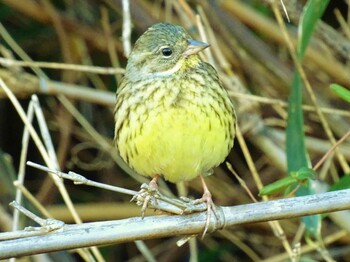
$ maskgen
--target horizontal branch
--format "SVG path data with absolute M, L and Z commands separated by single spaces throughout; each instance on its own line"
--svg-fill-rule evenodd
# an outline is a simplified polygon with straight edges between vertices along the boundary
M 188 215 L 167 215 L 146 217 L 142 219 L 138 217 L 120 220 L 68 225 L 64 225 L 61 229 L 44 235 L 23 237 L 18 239 L 8 240 L 0 242 L 0 259 L 8 258 L 55 251 L 79 248 L 90 246 L 123 243 L 143 239 L 149 239 L 173 236 L 180 236 L 201 234 L 205 225 L 206 216 L 205 212 Z M 269 201 L 230 207 L 219 207 L 219 223 L 213 215 L 211 221 L 208 232 L 225 227 L 243 224 L 291 218 L 308 215 L 333 212 L 348 209 L 350 209 L 350 189 L 307 196 L 298 197 Z M 10 238 L 10 234 L 18 234 L 19 232 L 8 233 L 0 233 L 0 237 L 5 234 Z M 21 231 L 21 233 L 26 233 L 26 231 Z M 28 235 L 33 232 L 27 232 Z
M 21 73 L 20 77 L 8 70 L 0 68 L 0 77 L 14 94 L 19 98 L 31 96 L 33 94 L 58 95 L 64 95 L 70 98 L 98 104 L 108 106 L 113 106 L 115 103 L 115 92 L 108 91 L 90 88 L 85 86 L 80 86 L 72 84 L 50 80 L 41 79 L 34 75 L 27 73 Z M 7 97 L 5 92 L 0 88 L 0 98 Z

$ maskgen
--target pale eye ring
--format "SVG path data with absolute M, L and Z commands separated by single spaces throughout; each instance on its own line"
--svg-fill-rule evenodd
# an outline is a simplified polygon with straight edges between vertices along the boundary
M 170 57 L 171 56 L 173 52 L 171 48 L 167 47 L 163 47 L 161 51 L 164 57 Z

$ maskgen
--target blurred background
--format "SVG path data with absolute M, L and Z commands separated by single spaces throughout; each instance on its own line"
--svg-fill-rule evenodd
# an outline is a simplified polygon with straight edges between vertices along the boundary
M 203 53 L 203 58 L 216 68 L 223 83 L 235 103 L 239 121 L 239 129 L 243 136 L 241 141 L 237 141 L 227 160 L 257 199 L 260 188 L 288 175 L 286 145 L 287 106 L 292 84 L 295 65 L 288 49 L 288 43 L 297 43 L 297 29 L 306 1 L 283 0 L 288 18 L 280 1 L 275 2 L 277 10 L 273 10 L 269 1 L 257 0 L 188 1 L 160 0 L 139 0 L 133 1 L 111 0 L 0 0 L 0 53 L 1 59 L 0 76 L 20 101 L 26 111 L 32 94 L 37 94 L 53 141 L 59 167 L 63 172 L 74 171 L 94 180 L 138 191 L 142 181 L 129 176 L 130 170 L 117 165 L 118 160 L 110 150 L 114 133 L 113 109 L 116 91 L 126 64 L 129 46 L 152 24 L 163 21 L 179 24 L 186 28 L 195 39 L 210 43 L 211 47 Z M 279 225 L 285 239 L 278 237 L 267 222 L 230 228 L 207 235 L 203 240 L 197 238 L 198 261 L 286 261 L 291 257 L 286 252 L 286 243 L 292 247 L 294 243 L 300 243 L 301 261 L 350 261 L 350 244 L 349 225 L 344 225 L 344 220 L 328 217 L 321 220 L 320 242 L 297 236 L 297 232 L 302 232 L 300 219 L 282 220 Z M 316 26 L 303 61 L 303 69 L 315 95 L 317 103 L 330 127 L 329 131 L 337 141 L 350 130 L 349 103 L 339 98 L 329 87 L 332 82 L 350 89 L 349 59 L 350 55 L 350 0 L 329 1 L 320 22 Z M 5 93 L 0 88 L 0 231 L 11 231 L 11 210 L 8 205 L 15 197 L 14 181 L 19 170 L 24 124 Z M 126 218 L 140 215 L 140 208 L 130 202 L 130 196 L 90 187 L 73 185 L 69 180 L 63 182 L 83 222 Z M 54 218 L 70 223 L 74 222 L 54 181 L 45 173 L 26 166 L 24 185 Z M 305 134 L 295 134 L 304 140 L 311 166 L 315 165 L 331 147 L 330 139 L 313 105 L 308 92 L 303 88 L 303 110 Z M 254 202 L 224 163 L 206 180 L 216 205 L 230 206 Z M 350 158 L 349 140 L 338 146 L 337 155 L 331 154 L 318 170 L 317 191 L 324 191 L 349 173 L 348 163 Z M 178 248 L 175 243 L 179 238 L 147 240 L 146 244 L 158 261 L 188 261 L 195 256 L 187 244 Z M 146 261 L 133 242 L 99 248 L 105 261 Z M 200 180 L 196 179 L 181 185 L 161 183 L 161 190 L 178 195 L 187 195 L 194 198 L 203 195 Z M 55 261 L 82 261 L 81 257 L 74 252 L 59 252 L 46 257 Z M 30 140 L 26 159 L 46 165 L 35 144 Z M 291 41 L 286 41 L 283 30 L 276 21 L 275 11 L 282 16 Z M 26 199 L 28 209 L 41 215 Z M 20 229 L 33 222 L 22 219 Z M 35 65 L 28 58 L 36 62 L 50 62 L 50 64 Z M 129 3 L 129 12 L 123 10 L 123 3 Z M 34 129 L 39 130 L 38 120 L 33 120 Z M 78 118 L 68 103 L 81 114 Z M 86 70 L 78 65 L 94 66 Z M 27 62 L 15 64 L 15 60 Z M 280 194 L 270 198 L 284 197 Z

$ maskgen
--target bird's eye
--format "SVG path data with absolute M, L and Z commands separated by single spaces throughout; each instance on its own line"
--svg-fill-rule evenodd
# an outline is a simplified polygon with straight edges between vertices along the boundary
M 172 49 L 168 48 L 170 47 L 166 47 L 161 50 L 161 51 L 164 57 L 170 57 L 172 54 Z

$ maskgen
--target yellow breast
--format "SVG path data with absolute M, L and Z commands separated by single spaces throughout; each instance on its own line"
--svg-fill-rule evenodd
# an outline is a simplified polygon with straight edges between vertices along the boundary
M 116 143 L 121 156 L 135 171 L 144 176 L 152 176 L 159 174 L 169 181 L 174 182 L 190 180 L 201 174 L 204 174 L 224 161 L 233 145 L 234 129 L 235 120 L 233 106 L 225 91 L 218 82 L 208 88 L 205 79 L 201 82 L 193 77 L 184 82 L 180 80 L 175 82 L 166 80 L 152 81 L 152 88 L 147 87 L 147 83 L 139 86 L 135 83 L 129 87 L 125 87 L 118 96 L 116 115 Z

